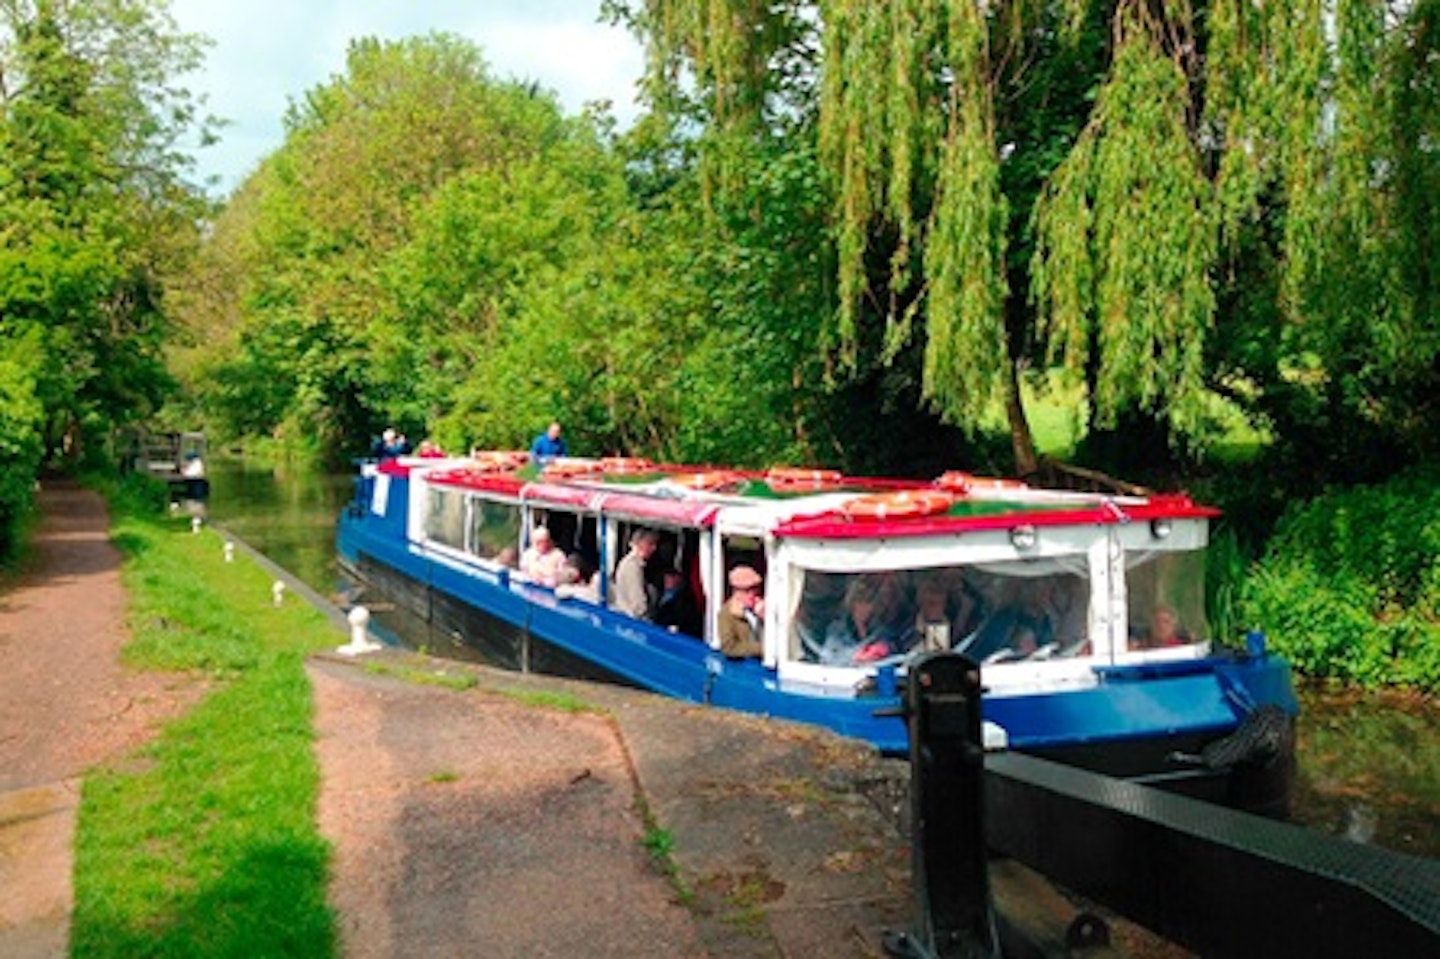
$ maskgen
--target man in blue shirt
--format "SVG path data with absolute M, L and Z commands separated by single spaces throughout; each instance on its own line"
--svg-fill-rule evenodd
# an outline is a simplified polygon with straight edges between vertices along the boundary
M 530 453 L 532 460 L 538 464 L 542 465 L 557 457 L 563 457 L 568 456 L 568 448 L 565 441 L 561 435 L 561 424 L 557 421 L 553 421 L 549 426 L 547 430 L 536 438 L 531 446 Z

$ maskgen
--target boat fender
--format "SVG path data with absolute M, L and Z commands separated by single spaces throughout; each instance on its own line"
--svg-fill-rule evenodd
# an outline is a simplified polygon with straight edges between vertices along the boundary
M 1218 769 L 1242 765 L 1265 767 L 1292 752 L 1293 727 L 1288 714 L 1276 704 L 1264 704 L 1249 713 L 1235 731 L 1204 746 L 1198 755 L 1178 753 L 1172 754 L 1172 760 Z

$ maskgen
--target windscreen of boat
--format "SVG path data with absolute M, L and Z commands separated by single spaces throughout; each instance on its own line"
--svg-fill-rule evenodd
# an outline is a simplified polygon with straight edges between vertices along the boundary
M 1126 579 L 1128 623 L 1127 642 L 1130 651 L 1170 648 L 1201 641 L 1209 635 L 1205 614 L 1205 593 L 1204 588 L 1205 558 L 1203 550 L 1157 552 L 1126 552 Z
M 796 568 L 791 582 L 790 653 L 794 659 L 826 666 L 863 666 L 922 651 L 956 650 L 984 663 L 1033 662 L 1073 658 L 1091 653 L 1087 635 L 1091 589 L 1088 568 L 1084 555 L 1015 562 L 1000 562 L 908 570 L 829 571 Z

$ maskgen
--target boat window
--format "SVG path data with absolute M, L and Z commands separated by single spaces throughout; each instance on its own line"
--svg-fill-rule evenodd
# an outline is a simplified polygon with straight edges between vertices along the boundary
M 466 548 L 474 555 L 513 568 L 518 567 L 518 548 L 521 518 L 521 511 L 519 505 L 497 502 L 472 496 L 469 518 L 469 534 Z
M 1127 590 L 1128 646 L 1130 650 L 1145 650 L 1178 646 L 1202 640 L 1209 634 L 1205 616 L 1204 576 L 1205 572 L 1204 552 L 1199 549 L 1181 552 L 1127 553 L 1126 586 Z
M 532 508 L 534 526 L 543 525 L 547 527 L 557 548 L 561 549 L 567 556 L 579 556 L 591 570 L 599 567 L 598 517 L 559 509 Z
M 431 487 L 429 491 L 424 526 L 425 539 L 458 549 L 465 548 L 465 496 L 460 492 Z
M 764 579 L 766 572 L 766 566 L 763 542 L 756 536 L 725 536 L 722 544 L 724 569 L 727 573 L 736 566 L 745 565 L 755 569 Z
M 851 573 L 798 570 L 791 621 L 791 655 L 805 661 L 829 665 L 865 665 L 932 651 L 954 650 L 986 663 L 1058 660 L 1091 654 L 1087 633 L 1090 595 L 1088 571 L 1081 561 L 997 564 Z

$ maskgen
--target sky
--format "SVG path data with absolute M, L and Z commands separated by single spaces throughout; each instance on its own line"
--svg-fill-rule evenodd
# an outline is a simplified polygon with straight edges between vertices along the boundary
M 479 45 L 495 77 L 535 81 L 556 93 L 565 112 L 576 113 L 589 101 L 609 99 L 621 127 L 628 126 L 638 112 L 633 95 L 643 67 L 641 47 L 625 30 L 598 23 L 600 0 L 229 0 L 172 0 L 171 11 L 182 30 L 206 35 L 214 41 L 201 72 L 183 78 L 182 83 L 193 92 L 208 96 L 208 112 L 228 120 L 219 144 L 195 151 L 200 178 L 218 177 L 214 192 L 229 194 L 283 139 L 282 119 L 289 102 L 344 70 L 346 48 L 352 39 L 368 36 L 392 39 L 435 32 L 455 33 Z

